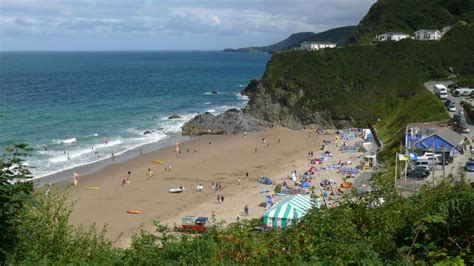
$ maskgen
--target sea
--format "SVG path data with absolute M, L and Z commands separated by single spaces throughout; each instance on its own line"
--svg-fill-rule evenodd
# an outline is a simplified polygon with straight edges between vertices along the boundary
M 36 179 L 69 169 L 111 159 L 131 151 L 147 147 L 146 151 L 171 144 L 174 138 L 179 138 L 182 124 L 199 113 L 208 112 L 218 114 L 228 109 L 245 107 L 248 99 L 240 94 L 250 80 L 260 78 L 270 57 L 267 53 L 228 53 L 216 51 L 200 51 L 178 52 L 172 51 L 98 52 L 0 52 L 0 148 L 17 143 L 27 143 L 32 150 L 25 161 Z M 171 114 L 177 114 L 182 118 L 168 119 Z

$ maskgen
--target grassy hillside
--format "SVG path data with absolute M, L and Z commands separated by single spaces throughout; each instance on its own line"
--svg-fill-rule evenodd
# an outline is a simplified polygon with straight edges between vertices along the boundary
M 453 28 L 442 42 L 423 42 L 408 40 L 363 46 L 351 46 L 339 49 L 330 49 L 317 52 L 300 51 L 275 54 L 268 64 L 263 79 L 279 95 L 290 98 L 303 92 L 304 96 L 300 98 L 298 105 L 307 107 L 314 112 L 329 110 L 334 118 L 352 118 L 361 125 L 374 124 L 379 128 L 384 139 L 390 146 L 395 145 L 407 123 L 438 120 L 443 120 L 448 118 L 440 101 L 423 88 L 423 83 L 431 79 L 445 78 L 449 75 L 448 68 L 453 67 L 458 73 L 465 74 L 474 73 L 474 26 L 458 26 Z
M 223 51 L 238 52 L 267 52 L 272 53 L 278 51 L 291 50 L 292 48 L 299 47 L 302 42 L 307 41 L 311 41 L 334 42 L 340 46 L 346 44 L 351 36 L 355 33 L 356 26 L 347 26 L 333 29 L 318 33 L 308 32 L 304 32 L 296 33 L 291 35 L 287 38 L 279 42 L 268 46 L 258 47 L 252 47 L 240 48 L 235 50 L 231 49 L 227 49 Z
M 474 23 L 474 0 L 380 0 L 372 6 L 367 14 L 362 20 L 358 26 L 355 36 L 352 41 L 364 43 L 373 40 L 377 34 L 389 31 L 400 31 L 408 33 L 412 33 L 420 29 L 439 29 L 456 23 L 461 20 L 471 23 Z

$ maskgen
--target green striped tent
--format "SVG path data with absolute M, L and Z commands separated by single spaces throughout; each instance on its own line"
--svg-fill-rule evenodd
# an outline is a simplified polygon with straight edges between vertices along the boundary
M 263 221 L 266 226 L 276 228 L 276 227 L 285 228 L 289 225 L 295 224 L 297 220 L 304 216 L 311 208 L 316 206 L 313 200 L 309 197 L 298 194 L 288 196 L 265 212 L 263 216 Z

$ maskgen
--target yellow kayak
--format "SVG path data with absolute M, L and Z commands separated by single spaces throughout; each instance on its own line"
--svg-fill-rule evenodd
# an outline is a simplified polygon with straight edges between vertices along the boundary
M 154 160 L 151 162 L 158 164 L 162 164 L 165 162 L 161 160 Z

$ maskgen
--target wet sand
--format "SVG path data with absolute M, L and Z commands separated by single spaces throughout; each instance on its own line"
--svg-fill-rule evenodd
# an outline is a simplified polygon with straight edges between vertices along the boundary
M 66 190 L 70 198 L 76 202 L 71 218 L 71 223 L 75 225 L 89 226 L 95 223 L 98 228 L 107 225 L 107 236 L 121 247 L 129 245 L 131 236 L 142 229 L 152 232 L 154 230 L 153 221 L 157 220 L 166 225 L 180 224 L 180 218 L 185 215 L 206 216 L 211 217 L 213 214 L 218 221 L 235 222 L 237 215 L 242 219 L 261 217 L 266 208 L 258 206 L 265 201 L 265 194 L 261 192 L 262 188 L 272 190 L 273 186 L 262 185 L 256 181 L 260 175 L 267 176 L 278 182 L 289 179 L 291 170 L 296 169 L 300 175 L 310 167 L 308 152 L 313 151 L 316 158 L 321 154 L 320 148 L 323 140 L 330 140 L 334 142 L 326 148 L 335 154 L 327 163 L 332 163 L 342 160 L 351 160 L 355 162 L 360 154 L 343 154 L 338 151 L 339 141 L 335 141 L 335 134 L 319 135 L 307 130 L 292 130 L 278 127 L 248 134 L 245 138 L 241 135 L 202 136 L 180 144 L 181 153 L 179 157 L 174 146 L 162 149 L 148 154 L 144 154 L 125 162 L 111 165 L 93 174 L 81 177 L 77 187 L 68 186 Z M 333 171 L 318 171 L 319 179 L 331 178 L 340 184 L 343 176 Z M 181 186 L 187 189 L 182 193 L 171 194 L 167 190 Z M 224 188 L 216 191 L 211 189 L 211 182 L 220 182 Z M 130 184 L 122 186 L 122 180 L 127 177 L 127 171 L 131 171 Z M 223 204 L 217 204 L 217 195 L 224 195 Z M 250 208 L 249 216 L 242 215 L 246 204 Z M 135 215 L 126 213 L 127 210 L 138 210 L 142 213 Z M 154 175 L 151 179 L 147 175 L 147 168 L 153 169 Z M 163 160 L 165 164 L 154 164 L 151 160 Z M 205 187 L 201 193 L 196 188 L 199 183 Z M 172 165 L 171 171 L 164 171 L 167 165 Z M 266 140 L 266 144 L 262 143 L 262 138 Z M 89 189 L 96 186 L 100 189 Z

